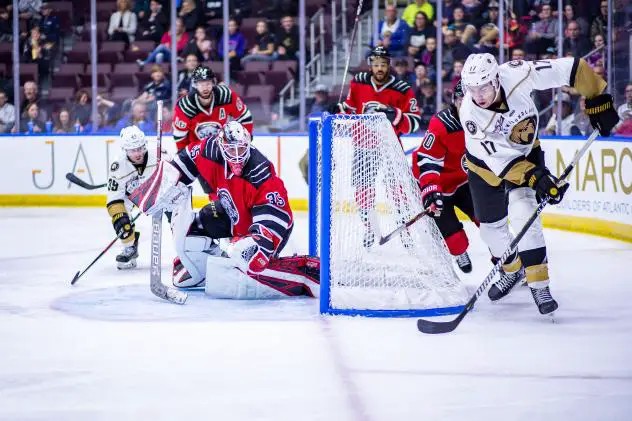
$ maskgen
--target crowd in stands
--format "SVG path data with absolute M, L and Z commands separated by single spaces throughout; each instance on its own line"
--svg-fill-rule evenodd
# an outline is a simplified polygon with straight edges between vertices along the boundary
M 99 0 L 97 4 L 98 74 L 97 119 L 99 131 L 115 131 L 127 124 L 137 124 L 144 130 L 154 131 L 157 99 L 165 101 L 164 112 L 169 113 L 172 88 L 170 72 L 172 37 L 176 38 L 178 71 L 175 88 L 180 96 L 189 92 L 191 72 L 200 64 L 209 65 L 221 78 L 224 55 L 229 58 L 231 86 L 251 108 L 256 121 L 266 123 L 279 118 L 270 108 L 281 89 L 297 77 L 297 61 L 299 53 L 298 2 L 294 0 L 230 0 L 228 51 L 224 51 L 222 20 L 223 0 L 177 0 L 175 35 L 170 32 L 170 0 Z M 443 0 L 439 2 L 424 0 L 380 0 L 383 14 L 378 26 L 377 42 L 394 55 L 393 70 L 397 78 L 407 81 L 414 89 L 425 123 L 442 106 L 448 103 L 465 61 L 470 54 L 486 52 L 498 56 L 502 47 L 507 60 L 534 60 L 558 57 L 558 13 L 563 14 L 563 56 L 584 57 L 597 72 L 606 78 L 606 49 L 609 38 L 607 0 L 566 0 L 563 10 L 556 10 L 557 0 L 524 0 L 505 3 L 504 44 L 499 46 L 499 0 Z M 19 0 L 18 11 L 13 11 L 11 0 L 0 0 L 0 132 L 42 132 L 71 133 L 92 131 L 90 1 L 65 1 Z M 583 100 L 570 88 L 555 99 L 563 104 L 562 135 L 590 130 L 581 114 Z M 630 26 L 631 5 L 622 0 L 613 0 L 612 20 L 619 32 L 610 35 L 616 53 L 622 44 L 627 56 L 629 49 L 628 35 L 620 33 Z M 631 75 L 613 85 L 621 101 L 617 104 L 623 121 L 616 132 L 632 134 L 632 85 L 625 85 Z M 21 93 L 13 93 L 11 43 L 13 38 L 12 15 L 19 13 Z M 324 108 L 338 94 L 320 85 L 307 105 L 308 112 Z M 321 7 L 329 14 L 330 1 L 306 0 L 308 17 Z M 544 133 L 555 133 L 556 118 L 548 112 L 540 125 Z M 553 98 L 553 92 L 539 92 L 536 99 L 539 108 L 545 108 Z M 15 127 L 14 94 L 20 94 L 21 127 Z M 435 104 L 438 77 L 442 80 L 443 104 Z M 437 28 L 443 33 L 442 55 L 438 57 Z M 297 116 L 297 107 L 290 105 L 285 114 Z M 437 21 L 437 4 L 441 4 L 442 22 Z M 355 0 L 347 5 L 352 14 L 355 10 Z M 364 12 L 372 3 L 364 1 Z M 629 68 L 629 57 L 622 63 Z

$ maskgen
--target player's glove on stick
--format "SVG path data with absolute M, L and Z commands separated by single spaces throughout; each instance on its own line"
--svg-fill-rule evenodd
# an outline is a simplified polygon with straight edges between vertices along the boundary
M 112 216 L 112 223 L 117 236 L 119 238 L 122 240 L 129 238 L 134 232 L 132 223 L 131 222 L 129 216 L 126 212 L 119 212 Z
M 599 131 L 601 136 L 609 136 L 612 129 L 616 126 L 619 121 L 619 117 L 614 107 L 613 98 L 610 94 L 602 94 L 593 98 L 585 100 L 585 111 L 589 118 L 592 126 Z
M 374 113 L 381 112 L 385 114 L 387 118 L 391 123 L 394 127 L 398 125 L 402 118 L 402 114 L 401 109 L 389 106 L 377 105 L 379 106 L 374 106 L 367 109 L 365 113 Z
M 535 190 L 537 198 L 541 200 L 549 196 L 549 203 L 554 204 L 559 204 L 562 200 L 565 193 L 569 186 L 566 182 L 563 186 L 558 186 L 559 180 L 548 171 L 548 169 L 540 167 L 536 167 L 527 173 L 526 176 L 529 187 Z
M 427 186 L 422 189 L 422 201 L 424 208 L 430 211 L 434 217 L 439 217 L 443 209 L 444 203 L 444 199 L 442 193 L 437 185 L 432 184 Z
M 330 114 L 333 114 L 344 113 L 344 106 L 341 104 L 343 103 L 334 103 L 330 105 L 327 110 Z

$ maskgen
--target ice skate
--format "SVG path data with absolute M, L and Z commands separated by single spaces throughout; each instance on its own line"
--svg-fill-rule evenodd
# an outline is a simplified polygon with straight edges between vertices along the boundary
M 554 311 L 558 308 L 558 304 L 555 300 L 551 295 L 549 287 L 547 286 L 541 288 L 536 288 L 530 287 L 531 292 L 535 302 L 538 307 L 539 312 L 543 315 L 551 315 L 552 317 Z
M 462 253 L 462 254 L 455 256 L 455 260 L 458 266 L 461 270 L 462 272 L 466 273 L 470 273 L 472 270 L 472 265 L 471 260 L 467 252 Z
M 500 273 L 501 273 L 500 279 L 493 284 L 488 291 L 488 296 L 491 301 L 496 301 L 508 295 L 511 290 L 523 279 L 525 275 L 525 270 L 523 266 L 517 271 L 512 273 L 508 273 L 501 269 Z
M 134 233 L 135 237 L 134 241 L 132 245 L 126 246 L 120 254 L 116 256 L 117 268 L 121 270 L 135 268 L 137 265 L 136 259 L 138 256 L 138 243 L 140 235 L 139 231 Z

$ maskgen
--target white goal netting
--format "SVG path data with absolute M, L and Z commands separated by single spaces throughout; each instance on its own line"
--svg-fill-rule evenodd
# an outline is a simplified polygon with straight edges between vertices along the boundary
M 469 297 L 464 285 L 460 282 L 453 268 L 451 256 L 433 219 L 426 216 L 383 245 L 379 244 L 380 237 L 388 234 L 423 211 L 420 191 L 398 139 L 390 123 L 382 113 L 352 116 L 338 115 L 330 117 L 331 126 L 326 122 L 320 124 L 318 132 L 318 223 L 317 235 L 321 259 L 327 254 L 329 265 L 321 269 L 322 289 L 328 288 L 328 293 L 320 294 L 328 309 L 335 310 L 415 310 L 438 309 L 463 305 Z M 323 229 L 321 222 L 324 215 L 328 229 Z

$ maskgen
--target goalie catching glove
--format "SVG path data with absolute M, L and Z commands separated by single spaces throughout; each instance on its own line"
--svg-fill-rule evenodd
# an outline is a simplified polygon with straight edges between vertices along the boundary
M 619 117 L 614 107 L 612 94 L 602 94 L 592 98 L 587 98 L 585 101 L 585 111 L 589 118 L 592 126 L 599 131 L 600 135 L 605 137 L 609 136 L 612 130 L 619 123 Z
M 440 189 L 436 184 L 431 184 L 423 188 L 421 193 L 423 206 L 427 210 L 431 213 L 433 217 L 439 217 L 443 209 L 444 203 L 443 194 Z
M 529 187 L 535 190 L 537 199 L 542 200 L 547 197 L 549 198 L 549 203 L 554 204 L 558 204 L 561 202 L 566 191 L 569 187 L 569 183 L 565 183 L 560 186 L 558 185 L 559 181 L 556 177 L 551 174 L 547 168 L 537 167 L 526 173 L 527 182 Z
M 261 272 L 268 267 L 272 255 L 277 246 L 274 235 L 264 227 L 257 225 L 256 228 L 251 228 L 251 235 L 235 239 L 231 244 L 227 253 L 229 257 L 236 260 L 237 267 L 245 273 L 257 273 Z

